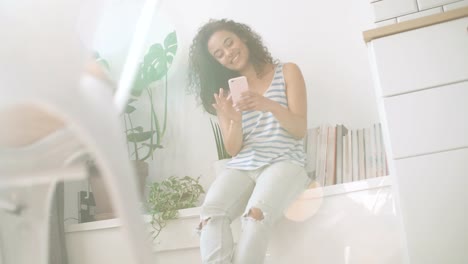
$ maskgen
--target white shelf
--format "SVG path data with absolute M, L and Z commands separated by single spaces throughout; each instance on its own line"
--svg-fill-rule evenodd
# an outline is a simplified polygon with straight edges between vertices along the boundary
M 339 195 L 382 187 L 391 186 L 392 182 L 391 176 L 383 176 L 370 179 L 322 187 L 306 190 L 298 199 L 309 200 L 316 199 Z M 119 218 L 111 219 L 91 222 L 78 224 L 71 224 L 65 227 L 65 232 L 67 233 L 87 231 L 101 229 L 120 227 L 121 223 Z M 195 208 L 190 208 L 179 210 L 179 215 L 178 219 L 198 218 L 200 213 L 200 207 L 193 207 Z M 148 215 L 144 215 L 144 220 L 147 224 L 151 221 L 151 217 Z
M 307 200 L 308 195 L 315 197 L 317 196 L 318 192 L 323 192 L 323 197 L 338 195 L 359 191 L 366 190 L 388 186 L 392 186 L 392 180 L 390 176 L 383 176 L 379 177 L 357 181 L 346 183 L 327 186 L 320 188 L 312 189 L 308 189 L 301 197 Z

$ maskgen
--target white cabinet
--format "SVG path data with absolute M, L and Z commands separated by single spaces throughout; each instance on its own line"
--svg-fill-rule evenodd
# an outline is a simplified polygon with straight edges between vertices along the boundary
M 395 177 L 395 185 L 400 206 L 410 264 L 438 264 L 442 263 L 459 264 L 468 263 L 468 224 L 465 220 L 468 214 L 468 163 L 468 9 L 463 9 L 455 18 L 448 18 L 450 14 L 432 16 L 438 21 L 414 30 L 414 22 L 388 27 L 384 30 L 396 29 L 395 33 L 371 40 L 368 44 L 375 77 L 377 99 L 387 145 L 386 149 L 390 149 L 390 171 Z M 401 30 L 406 24 L 412 30 Z
M 468 182 L 468 148 L 444 152 L 430 155 L 424 155 L 395 161 L 395 165 L 398 175 L 400 192 L 408 195 L 401 196 L 400 201 L 402 209 L 406 212 L 411 212 L 405 220 L 409 251 L 415 258 L 411 263 L 435 263 L 466 264 L 468 259 L 468 225 L 466 221 L 468 214 L 467 192 Z
M 428 88 L 434 87 L 455 82 L 464 81 L 468 81 L 468 34 L 467 30 L 468 22 L 468 17 L 435 25 L 401 33 L 387 37 L 377 39 L 372 41 L 373 48 L 383 96 L 387 96 Z
M 468 109 L 468 82 L 463 82 L 455 84 L 403 95 L 384 98 L 384 105 L 392 144 L 393 158 L 397 159 L 422 154 L 443 151 L 463 147 L 468 147 Z

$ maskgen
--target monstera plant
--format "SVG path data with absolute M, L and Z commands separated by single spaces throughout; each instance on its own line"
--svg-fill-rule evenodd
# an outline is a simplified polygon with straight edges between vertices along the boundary
M 132 98 L 128 101 L 124 116 L 125 131 L 127 139 L 127 144 L 130 158 L 136 170 L 138 178 L 137 180 L 142 198 L 144 192 L 145 180 L 148 175 L 148 163 L 144 161 L 153 156 L 154 151 L 158 148 L 162 148 L 161 141 L 166 129 L 168 84 L 167 79 L 167 74 L 177 51 L 177 38 L 175 32 L 171 32 L 165 38 L 163 44 L 157 43 L 151 45 L 140 64 L 133 87 L 132 94 Z M 115 216 L 107 191 L 106 187 L 98 170 L 92 170 L 90 180 L 96 205 L 95 212 L 95 220 L 101 220 L 111 218 Z M 134 103 L 144 98 L 149 100 L 150 105 L 149 109 L 141 109 L 142 111 L 149 111 L 150 116 L 147 128 L 143 128 L 143 126 L 134 126 L 133 115 L 138 113 L 137 107 Z M 159 116 L 155 107 L 155 96 L 162 93 L 151 84 L 161 80 L 164 82 L 164 104 L 163 121 L 161 126 Z M 110 70 L 110 64 L 97 53 L 95 55 L 96 62 L 102 64 L 105 69 Z
M 163 44 L 157 43 L 151 45 L 139 67 L 132 91 L 133 98 L 128 101 L 125 113 L 125 124 L 127 140 L 131 158 L 137 161 L 144 161 L 150 157 L 152 157 L 155 150 L 162 147 L 161 142 L 166 130 L 167 119 L 168 71 L 173 62 L 178 46 L 176 32 L 174 31 L 166 36 Z M 132 116 L 137 110 L 133 103 L 142 98 L 149 100 L 150 106 L 148 110 L 150 115 L 148 126 L 146 129 L 141 126 L 134 126 Z M 164 103 L 161 123 L 161 115 L 157 113 L 155 103 L 155 97 L 158 92 L 152 84 L 161 80 L 164 82 Z

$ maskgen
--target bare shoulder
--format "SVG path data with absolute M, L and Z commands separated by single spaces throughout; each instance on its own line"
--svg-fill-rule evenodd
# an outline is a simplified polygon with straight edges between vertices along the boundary
M 304 79 L 301 71 L 298 65 L 292 62 L 288 62 L 283 64 L 283 70 L 284 78 L 286 82 L 286 84 L 297 83 L 303 83 L 304 81 Z
M 286 75 L 286 73 L 296 72 L 300 72 L 300 68 L 299 67 L 296 63 L 292 62 L 288 62 L 283 64 L 283 71 Z

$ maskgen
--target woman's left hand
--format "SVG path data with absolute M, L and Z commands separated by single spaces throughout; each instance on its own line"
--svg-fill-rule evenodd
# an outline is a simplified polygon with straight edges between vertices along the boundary
M 253 111 L 253 110 L 266 112 L 271 111 L 272 104 L 276 103 L 275 102 L 265 97 L 264 96 L 252 91 L 247 91 L 242 93 L 241 99 L 234 106 L 237 111 Z

